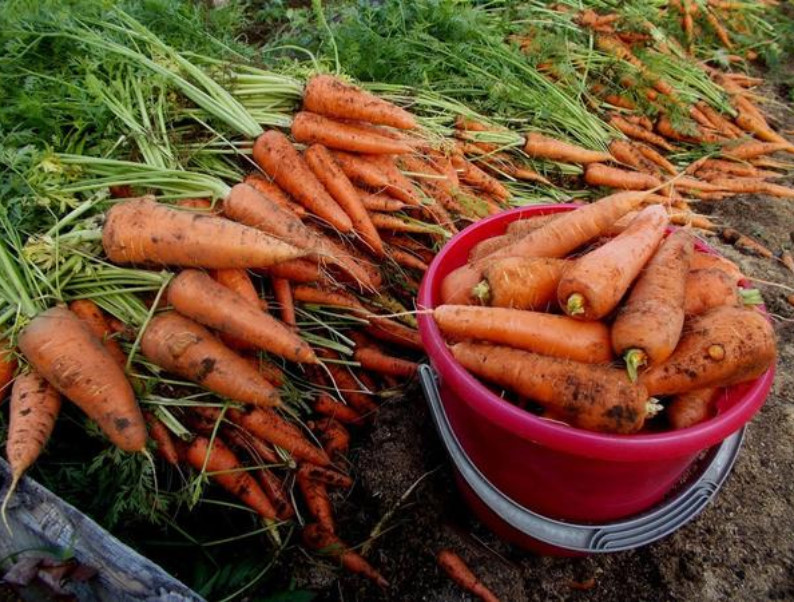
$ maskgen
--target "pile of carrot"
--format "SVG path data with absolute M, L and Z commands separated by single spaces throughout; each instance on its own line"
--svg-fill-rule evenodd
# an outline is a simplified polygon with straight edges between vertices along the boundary
M 627 434 L 649 429 L 690 427 L 715 415 L 720 397 L 727 387 L 758 378 L 774 364 L 776 356 L 775 334 L 766 315 L 753 306 L 761 302 L 758 292 L 742 289 L 744 279 L 738 268 L 726 259 L 698 251 L 691 229 L 682 228 L 669 232 L 670 216 L 656 203 L 638 210 L 647 193 L 619 193 L 573 211 L 515 221 L 506 230 L 518 233 L 511 243 L 482 254 L 446 277 L 441 290 L 441 303 L 433 309 L 433 317 L 458 363 L 489 385 L 509 392 L 513 401 L 547 419 L 598 432 Z M 470 275 L 483 278 L 471 287 Z M 666 420 L 652 419 L 662 411 Z

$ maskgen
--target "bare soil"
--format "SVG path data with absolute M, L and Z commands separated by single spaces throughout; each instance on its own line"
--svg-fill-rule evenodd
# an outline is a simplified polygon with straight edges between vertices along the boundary
M 385 532 L 371 544 L 366 556 L 392 583 L 384 592 L 363 579 L 342 572 L 331 564 L 308 564 L 300 551 L 285 554 L 282 566 L 297 586 L 319 591 L 319 600 L 399 600 L 448 601 L 473 599 L 446 578 L 435 565 L 434 553 L 447 545 L 459 552 L 485 584 L 504 601 L 553 600 L 723 600 L 794 600 L 794 309 L 784 297 L 794 292 L 794 276 L 779 261 L 747 256 L 709 236 L 708 243 L 736 262 L 761 290 L 774 320 L 780 349 L 773 393 L 748 428 L 743 449 L 731 475 L 713 502 L 699 517 L 666 539 L 635 551 L 573 559 L 535 556 L 500 541 L 471 515 L 456 491 L 449 462 L 435 432 L 423 397 L 415 384 L 408 389 L 404 398 L 384 406 L 373 429 L 366 434 L 351 459 L 359 479 L 350 498 L 337 500 L 340 530 L 351 545 L 367 540 L 371 530 L 387 513 L 393 513 L 385 525 Z M 729 226 L 754 237 L 775 252 L 794 247 L 794 203 L 752 195 L 698 207 L 720 225 Z M 769 110 L 783 129 L 792 129 L 791 112 L 770 105 Z M 424 477 L 401 505 L 400 496 Z

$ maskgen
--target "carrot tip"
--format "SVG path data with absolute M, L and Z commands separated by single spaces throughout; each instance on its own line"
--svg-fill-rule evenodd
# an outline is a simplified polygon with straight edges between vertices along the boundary
M 472 296 L 480 301 L 484 305 L 489 305 L 491 298 L 491 289 L 489 284 L 487 280 L 482 280 L 482 281 L 473 287 L 472 286 L 471 292 Z
M 570 295 L 567 301 L 566 306 L 566 314 L 573 316 L 582 314 L 585 312 L 584 307 L 585 300 L 583 296 L 579 293 L 575 293 Z
M 627 371 L 631 382 L 636 382 L 638 377 L 638 368 L 647 364 L 647 356 L 645 352 L 639 349 L 629 349 L 624 355 Z

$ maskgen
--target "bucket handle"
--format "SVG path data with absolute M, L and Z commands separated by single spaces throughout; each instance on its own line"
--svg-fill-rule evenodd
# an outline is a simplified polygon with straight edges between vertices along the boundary
M 704 472 L 687 488 L 663 504 L 646 513 L 625 520 L 600 524 L 579 524 L 555 520 L 536 513 L 522 506 L 497 489 L 479 470 L 465 453 L 450 425 L 439 394 L 436 374 L 428 364 L 422 364 L 419 368 L 420 382 L 437 429 L 459 474 L 487 507 L 512 527 L 525 535 L 553 546 L 586 553 L 614 552 L 636 548 L 660 539 L 672 533 L 697 516 L 711 500 L 720 488 L 733 467 L 743 440 L 745 427 L 724 440 L 716 451 Z

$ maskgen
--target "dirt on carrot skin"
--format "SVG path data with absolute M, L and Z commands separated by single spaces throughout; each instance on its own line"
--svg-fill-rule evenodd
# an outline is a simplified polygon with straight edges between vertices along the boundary
M 330 561 L 307 562 L 306 554 L 294 548 L 283 555 L 279 570 L 286 584 L 291 576 L 297 586 L 318 591 L 317 601 L 417 600 L 443 602 L 475 600 L 450 581 L 436 565 L 435 554 L 445 546 L 457 551 L 479 578 L 503 601 L 587 600 L 596 602 L 638 598 L 648 602 L 675 600 L 794 600 L 794 355 L 794 309 L 784 298 L 794 290 L 794 277 L 780 262 L 745 255 L 709 236 L 707 242 L 736 263 L 751 278 L 783 284 L 790 290 L 756 282 L 774 319 L 779 353 L 775 384 L 767 402 L 751 422 L 738 461 L 722 490 L 699 517 L 666 539 L 634 551 L 581 558 L 538 557 L 501 542 L 468 512 L 456 489 L 452 472 L 417 385 L 407 388 L 404 399 L 385 404 L 373 426 L 355 435 L 351 459 L 357 482 L 350 493 L 334 493 L 340 536 L 353 547 L 367 540 L 370 530 L 426 472 L 436 470 L 421 482 L 385 526 L 386 532 L 373 543 L 366 557 L 392 584 L 384 592 L 362 578 L 344 573 Z M 696 208 L 721 225 L 733 227 L 777 251 L 794 248 L 794 203 L 761 196 L 743 196 L 716 203 L 700 203 Z M 776 123 L 784 129 L 794 129 L 794 117 L 779 112 Z M 577 585 L 592 581 L 595 585 L 583 592 Z M 794 177 L 781 183 L 794 186 Z

